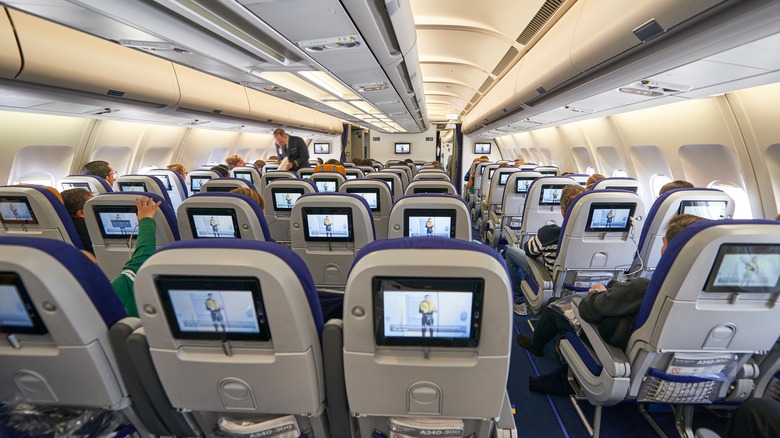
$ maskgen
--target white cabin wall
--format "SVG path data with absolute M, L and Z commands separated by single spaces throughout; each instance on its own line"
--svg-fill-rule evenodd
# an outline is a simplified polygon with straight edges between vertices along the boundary
M 436 157 L 436 129 L 433 125 L 428 131 L 417 134 L 398 134 L 382 133 L 375 131 L 370 131 L 368 135 L 370 136 L 370 158 L 374 159 L 383 163 L 389 160 L 404 160 L 408 158 L 415 160 L 433 161 Z M 410 154 L 395 154 L 395 142 L 407 142 L 411 144 L 410 150 Z M 378 137 L 380 140 L 373 140 Z
M 751 158 L 750 164 L 754 170 L 763 211 L 765 218 L 774 218 L 780 210 L 780 126 L 777 115 L 777 106 L 780 101 L 780 83 L 729 93 L 725 96 L 733 110 L 734 116 L 739 124 L 746 146 Z
M 80 156 L 84 153 L 86 141 L 95 123 L 92 119 L 21 113 L 0 111 L 0 130 L 3 134 L 0 149 L 2 156 L 0 160 L 0 180 L 13 185 L 20 177 L 37 172 L 43 172 L 50 175 L 54 183 L 68 174 L 78 172 Z M 58 150 L 57 154 L 47 154 L 47 150 Z M 26 148 L 30 153 L 21 152 Z
M 190 128 L 184 140 L 183 145 L 176 157 L 174 157 L 175 162 L 182 164 L 188 170 L 193 170 L 212 161 L 219 163 L 223 163 L 225 158 L 228 156 L 240 134 L 236 132 L 208 130 L 206 129 Z
M 544 165 L 550 165 L 557 166 L 563 172 L 575 170 L 575 165 L 571 154 L 566 146 L 566 141 L 561 132 L 555 127 L 532 131 L 528 133 L 529 140 L 534 147 L 539 150 Z
M 586 173 L 589 167 L 595 169 L 596 164 L 595 155 L 588 142 L 583 125 L 585 122 L 577 124 L 571 124 L 561 125 L 557 127 L 562 139 L 565 143 L 570 152 L 573 162 L 570 170 L 576 173 Z

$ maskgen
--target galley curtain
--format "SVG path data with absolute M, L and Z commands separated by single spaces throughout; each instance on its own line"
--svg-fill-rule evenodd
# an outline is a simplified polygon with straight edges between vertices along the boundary
M 346 153 L 347 143 L 349 138 L 351 126 L 352 125 L 344 123 L 343 126 L 343 130 L 341 136 L 341 152 L 339 161 L 340 160 L 343 164 L 346 160 Z

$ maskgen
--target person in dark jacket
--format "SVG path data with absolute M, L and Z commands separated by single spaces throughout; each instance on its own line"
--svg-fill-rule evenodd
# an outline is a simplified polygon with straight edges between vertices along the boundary
M 598 325 L 599 333 L 606 343 L 621 349 L 625 349 L 646 291 L 649 285 L 649 278 L 635 278 L 624 282 L 609 282 L 607 289 L 602 285 L 595 285 L 579 305 L 580 315 L 585 322 Z M 567 318 L 548 305 L 542 312 L 532 337 L 517 335 L 517 343 L 537 356 L 543 356 L 543 347 L 556 337 L 558 333 L 572 330 Z M 662 254 L 666 249 L 669 241 L 686 227 L 704 219 L 700 217 L 686 214 L 673 217 L 670 221 L 663 241 Z
M 288 158 L 289 163 L 286 169 L 279 169 L 296 171 L 301 168 L 309 167 L 309 155 L 308 148 L 304 140 L 300 137 L 288 135 L 283 129 L 277 129 L 272 133 L 276 144 L 276 151 L 279 159 Z
M 71 218 L 84 248 L 88 252 L 94 254 L 92 243 L 86 227 L 84 208 L 86 202 L 94 196 L 89 190 L 82 188 L 67 189 L 61 193 L 63 203 Z

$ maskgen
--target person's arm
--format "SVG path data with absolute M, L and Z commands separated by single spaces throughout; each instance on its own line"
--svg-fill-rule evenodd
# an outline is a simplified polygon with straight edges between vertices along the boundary
M 554 225 L 546 225 L 538 230 L 538 233 L 524 244 L 523 249 L 527 256 L 534 259 L 542 255 L 544 247 L 548 246 L 557 241 L 560 233 L 560 228 Z
M 650 280 L 643 278 L 636 278 L 623 282 L 613 282 L 607 290 L 603 291 L 592 289 L 584 299 L 579 303 L 579 311 L 582 319 L 589 323 L 600 323 L 605 317 L 616 316 L 624 316 L 638 313 Z
M 135 278 L 135 274 L 140 267 L 154 252 L 156 248 L 156 224 L 154 220 L 154 215 L 161 202 L 155 202 L 149 198 L 136 198 L 136 203 L 138 211 L 139 225 L 139 229 L 136 247 L 130 259 L 124 266 L 122 272 L 110 282 L 128 312 L 130 316 L 137 316 L 138 314 L 133 293 L 133 286 Z

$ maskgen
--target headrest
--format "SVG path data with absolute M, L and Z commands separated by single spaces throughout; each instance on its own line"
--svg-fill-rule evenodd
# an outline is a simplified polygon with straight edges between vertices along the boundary
M 213 198 L 218 199 L 220 198 L 224 199 L 226 198 L 239 199 L 247 203 L 258 218 L 265 241 L 273 242 L 264 214 L 257 202 L 249 197 L 241 194 L 225 192 L 206 192 L 204 193 L 198 193 L 192 196 L 192 198 Z
M 125 308 L 108 280 L 98 266 L 72 245 L 53 239 L 17 237 L 0 237 L 0 247 L 4 248 L 3 252 L 11 253 L 10 246 L 33 248 L 49 255 L 58 260 L 60 264 L 68 270 L 79 283 L 94 304 L 96 309 L 108 328 L 127 315 Z M 46 275 L 46 266 L 41 266 L 37 270 L 29 269 L 39 275 Z
M 304 260 L 293 251 L 285 246 L 274 242 L 245 240 L 232 240 L 228 241 L 216 239 L 200 239 L 174 242 L 162 248 L 158 252 L 174 250 L 197 249 L 234 249 L 260 251 L 272 254 L 287 263 L 300 281 L 306 296 L 318 334 L 321 333 L 324 322 L 317 292 L 310 273 Z
M 638 248 L 642 248 L 649 233 L 654 220 L 665 200 L 676 193 L 681 194 L 685 194 L 685 192 L 711 192 L 717 194 L 725 193 L 719 190 L 708 188 L 682 188 L 678 189 L 672 189 L 659 196 L 654 202 L 649 211 L 641 233 L 640 239 L 638 244 Z
M 346 199 L 354 199 L 363 205 L 366 214 L 373 219 L 372 211 L 369 205 L 366 200 L 362 197 L 358 195 L 354 194 L 337 192 L 328 192 L 326 193 L 306 193 L 300 196 L 296 202 L 296 206 L 303 199 L 309 198 L 314 199 L 317 197 L 330 196 L 334 196 Z M 375 239 L 376 234 L 374 221 L 371 219 L 371 238 Z
M 346 176 L 346 171 L 344 165 L 328 164 L 319 164 L 314 168 L 314 172 L 337 172 L 345 176 Z

